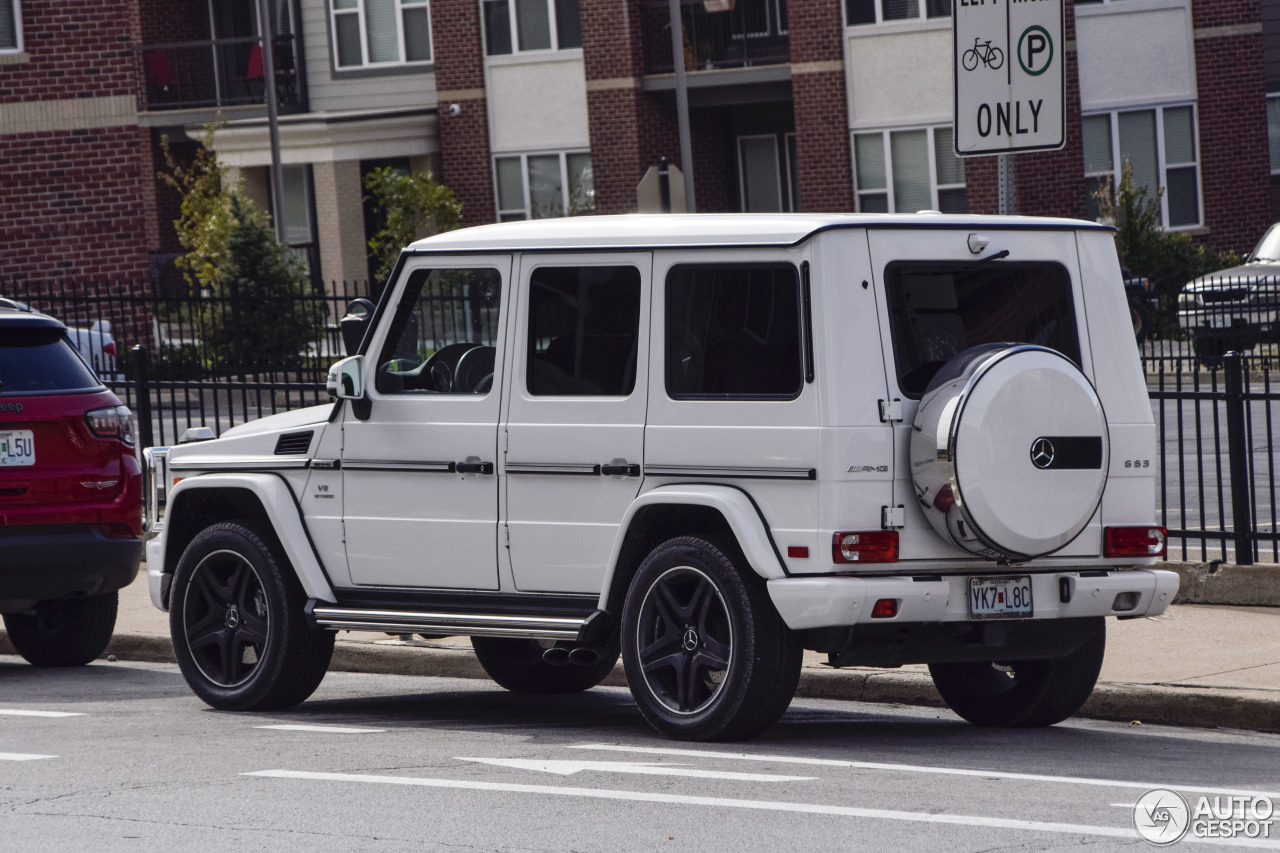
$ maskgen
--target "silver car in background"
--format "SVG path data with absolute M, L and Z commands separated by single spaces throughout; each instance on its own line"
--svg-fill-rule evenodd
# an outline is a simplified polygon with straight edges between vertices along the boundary
M 1208 367 L 1217 366 L 1226 352 L 1250 350 L 1260 343 L 1275 341 L 1278 337 L 1277 312 L 1280 308 L 1280 223 L 1271 227 L 1241 265 L 1202 276 L 1185 285 L 1178 299 L 1178 325 L 1190 339 L 1197 359 Z

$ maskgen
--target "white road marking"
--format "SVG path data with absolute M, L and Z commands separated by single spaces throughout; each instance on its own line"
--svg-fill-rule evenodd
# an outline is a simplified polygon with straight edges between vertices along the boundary
M 591 799 L 727 808 L 771 812 L 810 814 L 921 823 L 1007 829 L 1068 835 L 1104 836 L 1138 842 L 1139 838 L 1135 829 L 1020 820 L 992 817 L 911 812 L 861 808 L 826 804 L 734 799 L 633 791 L 503 783 L 379 775 L 293 771 L 278 769 L 245 773 L 240 775 L 281 779 L 381 784 L 444 789 L 533 794 Z M 1280 850 L 1280 842 L 1249 839 L 1201 839 L 1187 836 L 1183 842 Z
M 25 761 L 57 758 L 59 756 L 53 755 L 30 754 L 12 753 L 0 753 L 0 760 L 7 761 Z
M 318 725 L 288 724 L 280 724 L 278 725 L 268 725 L 258 726 L 254 728 L 287 731 L 333 733 L 378 733 L 385 732 L 385 729 L 356 727 L 349 727 Z
M 486 758 L 457 757 L 457 760 L 563 775 L 570 775 L 585 771 L 642 775 L 673 776 L 755 782 L 813 781 L 815 777 L 758 774 L 693 769 L 667 764 L 647 763 L 554 760 Z
M 629 753 L 738 760 L 902 772 L 907 772 L 1014 780 L 1150 790 L 1156 788 L 1165 788 L 1211 794 L 1254 796 L 1280 799 L 1280 792 L 1272 792 L 1230 788 L 1221 788 L 1192 784 L 1182 784 L 1112 780 L 1095 778 L 1014 773 L 1002 771 L 852 761 L 781 755 L 733 753 L 706 750 L 597 744 L 570 745 L 570 749 L 578 749 Z
M 80 716 L 84 716 L 86 714 L 75 712 L 47 711 L 8 709 L 0 709 L 0 715 L 56 718 Z

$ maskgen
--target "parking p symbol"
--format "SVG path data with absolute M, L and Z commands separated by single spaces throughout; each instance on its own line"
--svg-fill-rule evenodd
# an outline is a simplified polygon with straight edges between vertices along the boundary
M 1019 39 L 1017 55 L 1019 63 L 1025 73 L 1032 76 L 1038 76 L 1044 73 L 1052 64 L 1053 56 L 1053 42 L 1047 30 L 1037 24 L 1025 29 Z

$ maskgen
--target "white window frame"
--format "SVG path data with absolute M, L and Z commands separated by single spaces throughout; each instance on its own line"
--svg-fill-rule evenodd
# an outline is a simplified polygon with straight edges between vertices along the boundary
M 24 50 L 24 45 L 21 0 L 0 0 L 0 2 L 8 3 L 12 11 L 14 30 L 14 47 L 0 46 L 0 55 L 21 54 Z
M 1085 112 L 1081 119 L 1101 115 L 1108 115 L 1112 160 L 1112 171 L 1087 173 L 1086 178 L 1101 178 L 1110 176 L 1113 182 L 1123 162 L 1119 141 L 1119 115 L 1129 113 L 1154 112 L 1157 162 L 1157 179 L 1160 185 L 1156 189 L 1148 188 L 1148 199 L 1153 198 L 1155 192 L 1159 192 L 1160 224 L 1162 229 L 1168 231 L 1196 230 L 1204 226 L 1203 170 L 1199 128 L 1198 107 L 1196 101 L 1181 101 L 1171 103 Z M 1196 191 L 1198 222 L 1175 226 L 1169 225 L 1168 193 L 1162 190 L 1167 186 L 1167 174 L 1170 169 L 1192 167 L 1196 168 Z M 1170 163 L 1166 161 L 1164 113 L 1167 109 L 1190 108 L 1192 112 L 1192 131 L 1196 159 L 1192 161 Z
M 590 149 L 566 149 L 564 150 L 523 152 L 519 153 L 494 154 L 492 160 L 492 175 L 496 213 L 498 221 L 513 221 L 517 216 L 524 220 L 533 220 L 528 163 L 528 158 L 557 155 L 559 159 L 562 199 L 562 216 L 571 216 L 571 188 L 567 164 L 568 156 L 584 154 L 590 157 Z M 520 159 L 522 183 L 523 208 L 501 208 L 501 196 L 498 175 L 497 160 Z
M 329 0 L 329 16 L 334 70 L 338 72 L 401 67 L 413 68 L 431 66 L 434 61 L 434 28 L 431 23 L 430 0 L 396 0 L 396 31 L 399 60 L 371 61 L 368 56 L 368 35 L 366 11 L 366 0 L 356 0 L 356 9 L 337 9 L 335 0 Z M 407 56 L 403 18 L 403 12 L 407 9 L 422 8 L 426 10 L 428 25 L 428 50 L 431 57 L 426 60 L 407 61 L 403 58 Z M 337 18 L 345 16 L 357 16 L 359 24 L 361 62 L 357 64 L 340 65 Z
M 798 200 L 792 177 L 792 167 L 791 144 L 796 138 L 796 133 L 792 131 L 783 133 L 748 134 L 736 136 L 737 158 L 737 169 L 739 185 L 739 208 L 745 212 L 747 192 L 742 145 L 745 140 L 762 139 L 772 140 L 774 149 L 775 160 L 779 169 L 778 180 L 779 201 L 782 212 L 798 212 Z
M 515 0 L 506 0 L 508 11 L 508 24 L 512 50 L 507 54 L 488 54 L 488 19 L 484 9 L 485 0 L 479 0 L 482 44 L 486 59 L 500 59 L 504 57 L 525 56 L 523 57 L 560 53 L 564 51 L 581 51 L 581 46 L 561 48 L 555 4 L 555 0 L 544 0 L 548 21 L 548 26 L 552 47 L 522 50 L 519 45 L 520 41 Z
M 850 138 L 850 151 L 853 161 L 853 177 L 856 209 L 861 213 L 863 196 L 885 194 L 889 213 L 896 212 L 891 135 L 897 133 L 926 130 L 931 209 L 940 210 L 939 192 L 953 190 L 967 190 L 967 182 L 940 184 L 938 178 L 935 131 L 950 129 L 949 125 L 927 125 L 923 126 L 906 126 L 881 129 L 852 130 Z M 856 137 L 880 133 L 882 139 L 886 184 L 885 188 L 872 188 L 862 189 L 857 186 Z
M 944 16 L 928 17 L 928 0 L 918 0 L 918 14 L 912 17 L 885 19 L 883 7 L 886 0 L 874 0 L 874 5 L 876 17 L 875 21 L 855 24 L 848 21 L 848 0 L 840 0 L 841 15 L 844 27 L 855 32 L 862 31 L 869 27 L 885 25 L 895 25 L 919 23 L 944 22 L 949 26 L 954 16 L 955 4 L 960 0 L 952 0 L 952 10 L 950 14 Z

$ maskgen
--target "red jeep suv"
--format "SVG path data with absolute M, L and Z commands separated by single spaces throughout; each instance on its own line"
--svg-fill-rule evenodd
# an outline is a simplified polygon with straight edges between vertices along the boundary
M 119 589 L 131 583 L 138 571 L 141 553 L 141 471 L 135 450 L 133 416 L 115 394 L 105 388 L 68 340 L 66 327 L 55 319 L 32 311 L 0 307 L 0 608 L 11 644 L 27 661 L 38 666 L 68 666 L 86 664 L 104 652 L 115 626 Z

